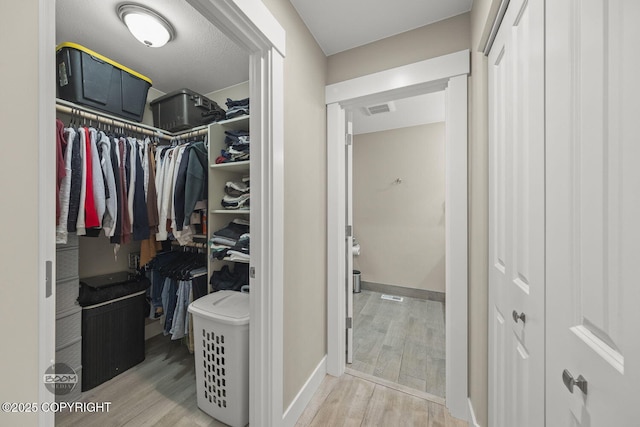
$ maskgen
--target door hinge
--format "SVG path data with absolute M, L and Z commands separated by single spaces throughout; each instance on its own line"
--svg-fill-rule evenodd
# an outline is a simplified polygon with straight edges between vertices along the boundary
M 352 229 L 352 225 L 347 225 L 345 230 L 346 234 L 346 237 L 352 237 L 352 233 L 353 233 Z
M 255 267 L 250 267 L 249 272 L 250 279 L 251 278 L 255 279 Z
M 346 320 L 346 328 L 348 329 L 352 329 L 353 325 L 353 318 L 351 317 L 347 317 Z
M 46 261 L 45 266 L 45 275 L 46 273 L 45 282 L 45 298 L 48 298 L 52 296 L 52 283 L 53 279 L 52 274 L 52 261 Z
M 353 141 L 353 135 L 348 133 L 345 136 L 345 145 L 349 146 L 352 145 Z

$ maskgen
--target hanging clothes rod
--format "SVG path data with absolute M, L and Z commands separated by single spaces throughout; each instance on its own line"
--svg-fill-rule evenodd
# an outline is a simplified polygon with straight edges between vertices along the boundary
M 208 131 L 208 126 L 200 126 L 186 131 L 173 133 L 147 125 L 120 118 L 60 99 L 56 99 L 56 110 L 63 113 L 79 116 L 89 120 L 93 120 L 116 127 L 120 127 L 128 129 L 132 129 L 136 132 L 170 141 L 176 139 L 184 139 L 207 135 Z
M 177 133 L 172 134 L 174 138 L 181 139 L 186 139 L 206 135 L 208 134 L 208 126 L 201 126 L 189 130 Z
M 203 249 L 207 249 L 208 245 L 206 242 L 189 242 L 183 245 L 181 245 L 178 241 L 172 240 L 171 243 L 172 246 L 175 246 L 183 248 L 192 248 Z
M 152 136 L 167 140 L 171 140 L 174 136 L 166 133 L 165 131 L 146 125 L 120 118 L 104 113 L 92 110 L 82 106 L 66 101 L 60 99 L 56 99 L 56 110 L 63 113 L 74 115 L 90 120 L 94 120 L 101 123 L 132 130 L 145 135 Z

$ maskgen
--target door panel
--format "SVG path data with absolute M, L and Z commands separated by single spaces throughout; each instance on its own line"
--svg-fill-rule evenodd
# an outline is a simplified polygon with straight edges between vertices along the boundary
M 637 327 L 640 323 L 640 288 L 637 283 L 637 266 L 640 260 L 640 152 L 636 124 L 640 107 L 639 58 L 635 53 L 640 35 L 637 23 L 640 18 L 640 3 L 629 0 L 577 0 L 549 3 L 546 12 L 548 38 L 555 41 L 547 50 L 547 157 L 547 307 L 548 317 L 547 342 L 548 349 L 547 376 L 547 425 L 560 426 L 636 425 L 637 385 L 640 380 L 640 341 L 637 337 Z M 572 394 L 561 379 L 565 368 L 575 378 L 581 375 L 587 380 L 587 394 L 575 387 Z
M 492 327 L 489 334 L 490 348 L 489 386 L 490 394 L 490 402 L 489 425 L 500 427 L 506 426 L 507 390 L 507 366 L 505 362 L 508 351 L 507 343 L 509 331 L 504 312 L 507 301 L 505 282 L 507 284 L 507 251 L 508 219 L 506 206 L 507 202 L 507 187 L 509 182 L 506 178 L 507 162 L 507 148 L 505 143 L 510 123 L 507 117 L 507 92 L 510 56 L 507 52 L 509 46 L 501 45 L 498 55 L 490 55 L 489 89 L 490 93 L 490 141 L 489 151 L 490 189 L 489 202 L 490 235 L 489 256 L 490 261 L 489 278 L 489 299 Z M 494 50 L 499 48 L 494 44 Z
M 489 299 L 494 327 L 490 328 L 490 359 L 492 363 L 489 370 L 490 402 L 489 426 L 539 426 L 544 424 L 544 291 L 544 65 L 543 0 L 511 0 L 489 56 L 489 87 L 490 231 L 490 248 Z

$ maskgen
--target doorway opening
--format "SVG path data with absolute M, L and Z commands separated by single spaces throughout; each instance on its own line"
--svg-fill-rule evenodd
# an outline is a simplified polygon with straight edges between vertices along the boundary
M 281 168 L 275 165 L 282 165 L 283 125 L 283 61 L 285 50 L 285 32 L 263 5 L 247 4 L 238 5 L 231 0 L 187 0 L 186 2 L 233 41 L 248 52 L 251 84 L 249 90 L 252 114 L 250 120 L 251 136 L 251 168 L 252 181 L 262 183 L 253 193 L 260 202 L 251 204 L 251 214 L 261 218 L 259 227 L 253 227 L 252 231 L 255 235 L 252 246 L 251 266 L 255 274 L 251 279 L 256 285 L 251 293 L 250 358 L 250 425 L 276 425 L 282 421 L 282 273 L 283 227 L 281 215 L 283 200 L 283 176 Z M 40 20 L 44 23 L 40 37 L 39 70 L 41 84 L 40 95 L 40 130 L 39 147 L 44 159 L 39 179 L 40 195 L 48 194 L 55 172 L 55 156 L 50 146 L 50 128 L 55 118 L 55 88 L 51 73 L 55 68 L 54 53 L 50 48 L 55 45 L 55 2 L 40 4 Z M 39 364 L 43 373 L 55 358 L 55 238 L 50 218 L 55 210 L 55 198 L 46 196 L 40 199 L 40 234 L 41 240 L 39 256 L 47 286 L 42 288 L 39 297 L 41 312 L 39 339 L 40 347 Z M 54 425 L 53 413 L 40 413 L 41 425 Z M 41 384 L 40 391 L 41 401 L 52 401 L 55 397 Z
M 352 189 L 346 189 L 352 200 L 354 290 L 353 299 L 353 354 L 348 368 L 350 373 L 386 383 L 386 381 L 443 399 L 445 395 L 445 106 L 444 91 L 394 100 L 373 106 L 357 106 L 350 109 L 353 122 L 353 148 L 347 152 L 347 174 L 352 170 Z
M 445 291 L 448 304 L 445 314 L 446 369 L 446 406 L 454 417 L 468 420 L 467 383 L 467 240 L 467 75 L 469 71 L 469 50 L 455 53 L 330 85 L 326 87 L 328 155 L 328 342 L 327 372 L 335 376 L 341 376 L 347 368 L 348 350 L 353 337 L 351 308 L 353 284 L 351 257 L 351 235 L 354 224 L 350 222 L 347 192 L 347 151 L 351 138 L 348 111 L 355 106 L 369 105 L 407 97 L 445 91 L 445 182 L 445 240 Z

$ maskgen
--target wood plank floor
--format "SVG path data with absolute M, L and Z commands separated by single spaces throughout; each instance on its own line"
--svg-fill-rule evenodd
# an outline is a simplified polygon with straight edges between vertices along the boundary
M 56 426 L 100 427 L 143 426 L 226 426 L 212 418 L 197 407 L 194 357 L 188 351 L 185 345 L 178 341 L 172 341 L 167 337 L 160 335 L 147 340 L 146 360 L 109 381 L 83 394 L 82 402 L 111 402 L 109 413 L 56 413 Z
M 440 302 L 406 297 L 400 302 L 381 299 L 382 293 L 362 289 L 361 293 L 354 294 L 354 354 L 351 368 L 359 372 L 419 390 L 436 396 L 445 397 L 445 336 L 444 303 Z
M 310 403 L 297 422 L 296 427 L 339 427 L 364 426 L 443 427 L 467 427 L 468 423 L 452 417 L 443 405 L 424 399 L 357 377 L 347 374 L 338 378 L 327 375 Z
M 107 427 L 168 426 L 224 426 L 199 409 L 197 405 L 194 358 L 181 342 L 173 342 L 167 337 L 160 335 L 148 340 L 145 361 L 107 382 L 83 394 L 82 400 L 86 402 L 111 402 L 109 413 L 61 413 L 56 415 L 56 426 Z M 399 386 L 377 384 L 367 379 L 345 374 L 341 378 L 327 377 L 298 422 L 297 426 L 408 426 L 459 427 L 467 424 L 451 417 L 445 407 L 435 399 L 426 399 Z M 374 345 L 388 346 L 392 349 L 400 345 L 402 336 L 421 335 L 421 325 L 428 322 L 410 314 L 403 314 L 392 310 L 384 311 L 391 320 L 396 320 L 394 316 L 412 318 L 410 326 L 404 330 L 401 324 L 394 324 L 393 332 L 382 334 Z M 363 299 L 356 298 L 356 304 L 360 304 L 358 311 L 375 318 L 376 307 L 372 300 L 369 308 Z M 397 367 L 397 361 L 387 360 L 379 372 L 389 372 Z M 411 302 L 412 310 L 423 311 L 419 304 Z M 411 369 L 420 370 L 407 365 L 404 372 L 410 375 Z M 433 331 L 430 340 L 437 341 L 437 334 Z M 433 322 L 441 316 L 432 312 Z M 363 342 L 362 346 L 371 345 Z

